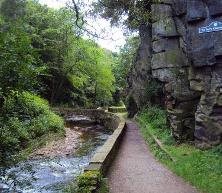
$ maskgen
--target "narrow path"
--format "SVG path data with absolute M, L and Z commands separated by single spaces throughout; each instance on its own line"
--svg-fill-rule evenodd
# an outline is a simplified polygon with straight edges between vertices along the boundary
M 132 122 L 127 122 L 127 130 L 123 140 L 116 158 L 108 174 L 110 193 L 197 193 L 197 190 L 183 181 L 181 178 L 175 175 L 154 159 L 140 133 L 137 125 Z

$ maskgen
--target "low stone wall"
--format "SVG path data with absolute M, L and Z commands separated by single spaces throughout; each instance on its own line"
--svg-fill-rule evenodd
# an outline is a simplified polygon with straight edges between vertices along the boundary
M 121 120 L 118 126 L 113 133 L 107 140 L 103 146 L 98 149 L 98 150 L 91 160 L 89 166 L 84 170 L 87 171 L 99 171 L 104 175 L 105 175 L 110 165 L 114 158 L 119 146 L 120 142 L 125 130 L 125 120 L 122 118 L 119 119 Z
M 82 115 L 87 116 L 93 120 L 109 129 L 114 130 L 117 128 L 121 120 L 120 119 L 118 116 L 112 113 L 106 112 L 105 110 L 99 109 L 81 109 L 63 108 L 53 108 L 53 111 L 57 112 L 57 113 L 66 118 L 72 115 Z
M 108 170 L 109 167 L 114 159 L 116 154 L 125 130 L 126 128 L 125 124 L 125 120 L 122 118 L 120 118 L 120 122 L 117 128 L 114 132 L 108 139 L 105 143 L 95 154 L 91 160 L 88 167 L 85 168 L 84 173 L 79 176 L 78 181 L 78 187 L 77 192 L 80 193 L 85 193 L 83 192 L 92 193 L 96 193 L 102 181 L 102 179 L 106 174 Z
M 108 112 L 115 113 L 123 113 L 127 111 L 125 106 L 119 106 L 121 107 L 115 106 L 110 107 L 108 108 Z
M 78 177 L 78 183 L 77 190 L 74 192 L 81 193 L 95 193 L 101 182 L 103 177 L 105 176 L 116 154 L 125 130 L 126 128 L 125 123 L 125 119 L 119 114 L 115 114 L 98 109 L 90 109 L 86 110 L 81 109 L 61 108 L 54 108 L 53 110 L 58 113 L 62 116 L 67 117 L 73 115 L 83 115 L 87 116 L 108 128 L 114 130 L 113 134 L 109 137 L 103 146 L 99 148 L 95 154 L 92 158 L 89 164 L 85 169 L 83 173 Z

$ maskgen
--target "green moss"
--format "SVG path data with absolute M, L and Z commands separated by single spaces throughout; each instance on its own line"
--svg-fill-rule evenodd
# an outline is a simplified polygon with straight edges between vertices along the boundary
M 138 118 L 143 121 L 139 121 L 141 132 L 149 146 L 154 155 L 163 163 L 174 172 L 178 175 L 182 177 L 187 181 L 198 188 L 200 191 L 210 193 L 220 193 L 222 189 L 222 145 L 215 147 L 210 150 L 200 150 L 189 144 L 184 144 L 178 145 L 174 140 L 171 135 L 170 129 L 167 126 L 166 119 L 166 115 L 165 111 L 160 109 L 156 107 L 151 107 L 140 113 Z M 167 156 L 167 155 L 158 148 L 153 140 L 149 134 L 150 132 L 163 142 L 164 146 L 173 158 L 175 158 L 176 162 L 172 162 Z
M 116 113 L 122 113 L 126 112 L 126 107 L 124 106 L 119 107 L 115 106 L 111 106 L 113 107 L 109 107 L 108 110 L 109 112 Z
M 69 186 L 67 186 L 63 192 L 66 193 L 90 193 L 94 192 L 99 193 L 108 193 L 109 191 L 107 183 L 108 182 L 104 179 L 99 171 L 88 171 L 81 174 L 79 175 L 76 181 L 72 182 Z
M 170 63 L 175 65 L 176 68 L 179 64 L 180 66 L 183 61 L 182 55 L 181 55 L 182 53 L 178 50 L 173 50 L 171 51 L 166 52 L 166 60 L 170 62 Z
M 93 187 L 97 185 L 98 181 L 102 180 L 101 179 L 101 175 L 99 171 L 88 171 L 86 172 L 85 172 L 81 175 L 78 177 L 78 185 L 80 188 Z
M 103 182 L 101 173 L 98 171 L 88 171 L 79 175 L 76 181 L 70 184 L 64 191 L 66 193 L 90 193 L 95 192 L 98 187 L 99 187 L 100 183 L 102 183 Z

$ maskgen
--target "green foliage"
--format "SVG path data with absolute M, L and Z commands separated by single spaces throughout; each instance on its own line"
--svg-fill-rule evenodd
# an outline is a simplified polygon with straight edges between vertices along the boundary
M 10 20 L 14 20 L 17 19 L 25 14 L 25 7 L 26 3 L 25 0 L 1 0 L 0 2 L 1 8 L 0 6 L 0 11 L 5 18 Z
M 139 45 L 140 41 L 138 36 L 132 36 L 126 40 L 126 44 L 121 48 L 120 52 L 121 53 L 116 56 L 114 54 L 114 57 L 113 70 L 116 81 L 116 87 L 121 90 L 121 89 L 126 88 L 126 80 L 131 68 L 133 65 L 136 55 Z
M 74 182 L 68 187 L 63 191 L 66 193 L 90 193 L 95 192 L 96 188 L 101 184 L 99 183 L 103 183 L 103 181 L 101 173 L 98 171 L 88 171 L 83 173 L 78 176 L 77 182 Z
M 109 103 L 112 99 L 112 93 L 114 90 L 114 83 L 115 79 L 112 72 L 111 66 L 111 62 L 109 56 L 104 49 L 101 48 L 96 44 L 93 41 L 80 39 L 74 39 L 73 42 L 72 47 L 70 47 L 67 57 L 65 58 L 64 71 L 69 79 L 74 88 L 80 91 L 78 95 L 73 95 L 73 101 L 78 103 L 78 101 L 82 101 L 83 106 L 90 106 L 90 104 L 99 105 L 104 105 Z M 75 45 L 78 44 L 78 47 Z
M 0 117 L 1 122 L 0 123 L 0 152 L 1 162 L 9 159 L 12 154 L 28 146 L 29 142 L 33 139 L 40 137 L 45 134 L 51 132 L 62 132 L 64 127 L 63 120 L 57 115 L 52 112 L 49 108 L 47 101 L 39 97 L 28 92 L 10 92 L 12 93 L 5 97 Z
M 146 24 L 150 21 L 151 17 L 150 18 L 151 6 L 152 2 L 156 1 L 160 1 L 158 0 L 144 0 L 140 1 L 132 0 L 127 0 L 123 1 L 115 0 L 111 1 L 107 0 L 100 0 L 102 1 L 97 1 L 93 4 L 94 6 L 94 12 L 98 14 L 99 13 L 102 17 L 106 19 L 110 19 L 112 25 L 113 24 L 122 24 L 122 23 L 131 29 L 138 29 L 138 27 L 142 24 Z
M 149 122 L 149 128 L 150 128 L 156 132 L 153 134 L 161 138 L 163 143 L 166 144 L 174 144 L 175 142 L 172 135 L 171 136 L 171 131 L 167 124 L 167 116 L 165 110 L 164 110 L 157 106 L 151 106 L 147 108 L 140 112 L 139 117 L 143 120 L 145 120 L 148 124 Z
M 46 98 L 52 104 L 66 104 L 76 107 L 92 107 L 100 105 L 106 105 L 111 102 L 115 79 L 112 70 L 112 58 L 108 52 L 100 47 L 93 41 L 84 39 L 80 36 L 79 31 L 75 25 L 75 14 L 70 8 L 64 8 L 57 10 L 49 8 L 40 4 L 35 0 L 1 0 L 0 5 L 0 109 L 0 153 L 1 159 L 8 159 L 13 154 L 28 146 L 31 141 L 51 132 L 58 132 L 63 130 L 63 121 L 56 115 L 50 111 L 48 102 L 40 97 Z
M 145 88 L 146 98 L 149 100 L 147 101 L 151 101 L 155 98 L 161 95 L 163 89 L 162 88 L 162 84 L 156 80 L 155 79 L 151 79 L 148 83 L 146 89 Z
M 193 146 L 188 144 L 176 144 L 172 137 L 170 130 L 167 126 L 166 121 L 166 113 L 158 107 L 148 107 L 139 114 L 139 119 L 143 121 L 140 122 L 140 126 L 141 132 L 152 151 L 156 157 L 178 175 L 182 177 L 193 185 L 199 189 L 204 192 L 213 193 L 220 193 L 222 186 L 221 187 L 222 181 L 222 146 L 220 145 L 209 150 L 205 150 L 205 151 L 197 149 Z M 164 146 L 171 155 L 177 162 L 172 162 L 157 146 L 149 134 L 150 132 L 163 142 Z
M 34 48 L 39 55 L 42 63 L 46 68 L 45 74 L 41 76 L 42 85 L 41 90 L 42 95 L 48 99 L 52 104 L 59 103 L 68 103 L 73 106 L 85 106 L 89 107 L 95 105 L 102 105 L 110 102 L 113 90 L 114 78 L 111 69 L 110 60 L 109 56 L 104 49 L 100 48 L 96 43 L 90 40 L 86 40 L 78 36 L 78 30 L 74 24 L 75 14 L 67 8 L 65 8 L 58 10 L 50 9 L 32 1 L 29 1 L 26 17 L 26 21 L 30 26 L 30 35 L 32 38 L 32 44 Z
M 112 59 L 106 50 L 99 47 L 95 42 L 81 38 L 78 30 L 74 24 L 75 15 L 69 8 L 63 8 L 59 10 L 55 10 L 41 5 L 36 1 L 31 0 L 27 1 L 17 0 L 3 1 L 1 8 L 2 9 L 11 11 L 0 14 L 0 30 L 1 34 L 0 39 L 0 58 L 1 62 L 0 71 L 0 88 L 2 92 L 7 94 L 12 90 L 27 90 L 36 92 L 48 100 L 52 104 L 60 104 L 68 103 L 73 106 L 84 106 L 91 107 L 97 105 L 104 105 L 109 103 L 112 99 L 112 93 L 114 90 L 114 78 L 111 67 Z M 16 19 L 9 19 L 14 17 L 15 14 Z M 11 1 L 12 7 L 9 6 Z
M 1 63 L 0 68 L 0 87 L 3 92 L 6 93 L 12 89 L 29 90 L 33 90 L 35 85 L 37 84 L 37 76 L 40 71 L 40 69 L 35 66 L 35 54 L 32 49 L 30 37 L 28 35 L 24 30 L 22 25 L 20 25 L 20 22 L 16 23 L 12 23 L 8 24 L 2 24 L 2 28 L 0 28 L 0 59 Z M 3 29 L 7 27 L 7 30 Z

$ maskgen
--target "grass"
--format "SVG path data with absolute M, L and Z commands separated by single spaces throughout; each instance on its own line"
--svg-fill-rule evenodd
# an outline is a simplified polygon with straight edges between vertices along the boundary
M 201 150 L 196 148 L 190 144 L 182 144 L 178 145 L 174 140 L 171 134 L 170 130 L 167 126 L 166 121 L 166 116 L 165 111 L 160 109 L 156 107 L 151 107 L 143 111 L 138 115 L 138 121 L 140 125 L 141 132 L 149 146 L 154 155 L 164 164 L 175 173 L 183 178 L 188 182 L 196 187 L 201 191 L 205 193 L 222 193 L 222 144 L 209 150 Z M 166 154 L 165 152 L 161 151 L 156 144 L 150 134 L 151 133 L 155 136 L 163 143 L 164 147 L 167 151 L 176 161 L 172 162 Z

